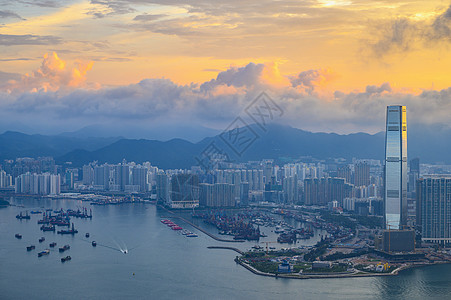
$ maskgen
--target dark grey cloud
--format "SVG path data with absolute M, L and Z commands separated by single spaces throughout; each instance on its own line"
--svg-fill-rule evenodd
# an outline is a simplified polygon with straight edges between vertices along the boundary
M 15 18 L 19 19 L 24 20 L 21 16 L 14 12 L 9 10 L 0 10 L 0 18 L 5 18 L 3 19 L 10 18 Z
M 451 4 L 446 11 L 436 17 L 432 22 L 418 21 L 406 18 L 399 18 L 388 23 L 382 24 L 373 24 L 372 33 L 377 37 L 377 41 L 370 44 L 372 51 L 376 56 L 381 57 L 389 53 L 398 52 L 404 52 L 412 50 L 420 46 L 430 46 L 431 42 L 451 42 Z
M 29 34 L 27 35 L 16 35 L 0 34 L 0 46 L 4 46 L 27 45 L 53 45 L 62 43 L 62 39 L 60 37 L 52 36 L 42 36 Z
M 260 84 L 260 77 L 265 66 L 262 64 L 258 64 L 250 63 L 243 67 L 233 67 L 225 71 L 219 73 L 216 78 L 204 83 L 200 86 L 200 90 L 209 91 L 220 85 L 233 86 L 237 87 L 241 87 L 245 86 L 252 87 L 256 86 Z
M 52 0 L 42 1 L 20 1 L 20 0 L 17 2 L 25 4 L 32 6 L 35 6 L 47 8 L 55 8 L 59 7 L 64 3 L 67 1 L 62 1 L 62 3 L 59 1 L 50 1 Z
M 4 62 L 11 61 L 25 61 L 36 60 L 36 58 L 27 58 L 21 57 L 23 58 L 0 58 L 0 61 Z
M 91 0 L 91 4 L 95 4 L 103 6 L 104 8 L 108 10 L 108 13 L 103 10 L 91 10 L 88 14 L 92 15 L 97 18 L 103 18 L 110 15 L 116 15 L 132 13 L 136 12 L 136 9 L 134 9 L 129 1 L 125 1 L 117 0 L 119 1 L 107 0 Z
M 243 67 L 235 67 L 219 73 L 216 79 L 201 84 L 179 85 L 168 79 L 145 79 L 138 83 L 120 87 L 104 87 L 100 89 L 69 89 L 68 87 L 54 91 L 40 89 L 34 92 L 10 91 L 0 92 L 0 119 L 32 126 L 37 123 L 67 128 L 71 126 L 78 128 L 96 122 L 137 122 L 145 126 L 146 122 L 156 122 L 195 123 L 217 128 L 226 125 L 241 113 L 261 91 L 266 91 L 284 111 L 284 116 L 280 122 L 301 128 L 317 131 L 350 132 L 362 131 L 373 132 L 383 130 L 386 106 L 393 104 L 407 105 L 410 122 L 420 124 L 440 124 L 451 125 L 449 117 L 451 110 L 451 88 L 438 91 L 425 91 L 418 95 L 398 92 L 387 83 L 380 85 L 369 85 L 361 92 L 344 93 L 336 92 L 333 99 L 318 98 L 315 93 L 306 93 L 298 87 L 311 87 L 315 90 L 315 82 L 325 73 L 312 70 L 305 71 L 292 78 L 298 80 L 295 86 L 289 84 L 282 87 L 273 87 L 265 83 L 261 76 L 264 65 L 251 63 Z
M 167 16 L 166 14 L 143 14 L 135 16 L 133 20 L 136 21 L 146 22 L 151 21 L 157 20 Z

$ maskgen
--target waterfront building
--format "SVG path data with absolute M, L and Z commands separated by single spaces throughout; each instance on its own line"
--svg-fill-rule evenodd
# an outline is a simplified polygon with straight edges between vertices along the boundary
M 433 243 L 447 244 L 451 243 L 451 177 L 448 175 L 429 175 L 417 181 L 417 226 L 421 227 L 422 241 L 435 242 Z
M 192 174 L 174 174 L 171 179 L 170 200 L 170 206 L 173 208 L 191 208 L 199 206 L 199 176 Z
M 84 165 L 82 170 L 83 180 L 84 181 L 82 181 L 84 185 L 92 185 L 94 182 L 94 170 L 91 165 Z
M 216 183 L 214 184 L 202 183 L 198 186 L 200 186 L 200 195 L 199 204 L 205 207 L 235 207 L 236 205 L 235 191 L 234 190 L 235 186 L 233 184 L 225 183 Z
M 381 234 L 375 237 L 375 249 L 388 253 L 397 252 L 411 252 L 415 250 L 415 230 L 393 230 L 387 229 L 389 230 L 383 230 Z
M 140 165 L 136 166 L 134 166 L 131 170 L 131 185 L 135 186 L 138 191 L 143 193 L 148 191 L 148 187 L 147 176 L 148 170 L 147 168 Z
M 386 227 L 392 229 L 403 229 L 407 224 L 407 132 L 406 107 L 397 105 L 387 107 L 386 118 L 385 156 L 384 192 L 385 210 L 384 214 Z
M 56 175 L 48 173 L 39 174 L 26 172 L 26 173 L 21 175 L 16 178 L 15 191 L 17 193 L 25 194 L 48 195 L 56 195 L 60 194 L 61 190 L 61 179 L 60 175 Z
M 164 173 L 159 173 L 157 174 L 156 175 L 156 199 L 158 203 L 162 203 L 166 205 L 170 205 L 170 192 L 169 194 L 170 188 L 170 183 L 168 175 Z

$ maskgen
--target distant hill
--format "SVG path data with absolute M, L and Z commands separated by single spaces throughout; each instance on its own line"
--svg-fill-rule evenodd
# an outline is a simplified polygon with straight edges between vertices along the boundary
M 124 138 L 133 139 L 144 139 L 166 141 L 176 138 L 181 138 L 193 142 L 197 142 L 208 136 L 214 136 L 220 132 L 217 130 L 201 126 L 186 124 L 172 123 L 168 125 L 161 124 L 150 126 L 141 126 L 134 124 L 104 124 L 92 125 L 85 127 L 73 132 L 67 132 L 60 134 L 60 136 L 81 138 L 96 137 L 106 138 L 111 137 L 116 137 L 120 136 Z
M 346 159 L 359 158 L 369 158 L 382 160 L 384 155 L 384 133 L 371 134 L 361 133 L 342 135 L 331 133 L 314 133 L 286 126 L 274 124 L 266 126 L 266 132 L 255 124 L 250 126 L 251 130 L 257 135 L 255 140 L 249 148 L 240 155 L 236 155 L 223 141 L 219 135 L 205 138 L 199 142 L 195 143 L 181 139 L 175 139 L 164 141 L 140 139 L 106 138 L 86 138 L 63 135 L 56 136 L 28 135 L 15 132 L 7 132 L 0 135 L 0 159 L 21 157 L 54 156 L 59 163 L 70 161 L 76 166 L 81 166 L 92 161 L 116 163 L 120 162 L 124 159 L 139 163 L 147 161 L 161 168 L 188 168 L 197 164 L 195 159 L 213 142 L 216 146 L 230 154 L 232 160 L 240 162 L 270 158 L 274 159 L 297 158 L 304 156 L 309 156 L 320 159 L 335 158 L 341 157 Z M 408 139 L 409 159 L 420 156 L 421 162 L 441 162 L 451 164 L 451 156 L 448 151 L 451 147 L 451 130 L 446 127 L 418 126 L 409 126 Z
M 270 158 L 276 159 L 284 157 L 297 158 L 303 156 L 311 156 L 317 158 L 342 157 L 348 159 L 359 158 L 383 159 L 384 135 L 380 134 L 373 135 L 362 133 L 344 135 L 321 133 L 313 133 L 281 125 L 274 124 L 268 126 L 266 132 L 262 131 L 257 125 L 251 125 L 252 130 L 258 135 L 250 147 L 240 155 L 236 155 L 224 142 L 219 135 L 214 137 L 206 138 L 197 143 L 193 143 L 179 139 L 175 139 L 165 142 L 150 140 L 136 140 L 124 139 L 94 151 L 86 151 L 76 150 L 58 158 L 59 161 L 71 161 L 76 165 L 82 165 L 92 161 L 117 163 L 123 160 L 139 162 L 149 161 L 154 165 L 164 168 L 188 168 L 196 164 L 195 156 L 200 157 L 202 153 L 210 143 L 214 142 L 216 146 L 228 153 L 231 159 L 240 162 Z
M 0 135 L 0 159 L 14 159 L 18 157 L 28 157 L 49 156 L 58 157 L 76 149 L 84 149 L 90 151 L 106 146 L 118 140 L 118 138 L 78 138 L 59 136 L 34 135 L 30 135 L 17 132 L 8 131 Z

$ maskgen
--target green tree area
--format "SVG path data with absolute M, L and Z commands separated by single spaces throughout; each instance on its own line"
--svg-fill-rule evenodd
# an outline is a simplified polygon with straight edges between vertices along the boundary
M 381 228 L 383 225 L 383 219 L 382 217 L 372 216 L 353 216 L 353 218 L 355 218 L 358 224 L 359 224 L 368 228 L 374 229 L 377 228 Z
M 301 263 L 293 266 L 293 272 L 298 273 L 299 273 L 302 269 L 303 273 L 308 271 L 311 270 L 312 266 L 311 263 Z
M 360 256 L 369 253 L 369 251 L 361 251 L 357 252 L 353 252 L 345 254 L 345 253 L 340 252 L 336 252 L 327 256 L 323 257 L 322 260 L 328 261 L 332 261 L 340 259 L 351 258 Z
M 321 256 L 325 253 L 327 249 L 330 245 L 328 240 L 322 240 L 324 241 L 319 241 L 312 250 L 304 255 L 304 260 L 312 262 L 313 261 L 317 258 Z
M 266 262 L 253 262 L 252 261 L 251 266 L 258 270 L 262 272 L 268 273 L 272 273 L 274 274 L 278 273 L 278 263 L 269 261 L 264 261 Z
M 356 227 L 356 222 L 350 219 L 349 217 L 341 215 L 336 214 L 332 214 L 328 211 L 321 211 L 321 217 L 327 222 L 336 224 L 344 227 L 349 228 L 353 231 L 355 231 Z

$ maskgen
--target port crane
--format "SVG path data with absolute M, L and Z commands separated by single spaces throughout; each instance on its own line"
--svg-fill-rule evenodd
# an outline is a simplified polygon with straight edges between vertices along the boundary
M 276 241 L 267 241 L 263 242 L 259 242 L 265 244 L 266 244 L 266 254 L 268 254 L 269 250 L 268 249 L 268 245 L 271 243 L 279 243 Z

